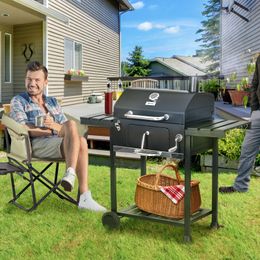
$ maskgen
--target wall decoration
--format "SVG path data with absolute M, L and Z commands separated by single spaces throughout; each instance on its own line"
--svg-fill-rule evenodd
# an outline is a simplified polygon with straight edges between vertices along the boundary
M 24 44 L 23 47 L 24 45 L 23 55 L 25 58 L 26 62 L 29 62 L 31 58 L 33 55 L 33 43 L 28 43 L 30 44 Z

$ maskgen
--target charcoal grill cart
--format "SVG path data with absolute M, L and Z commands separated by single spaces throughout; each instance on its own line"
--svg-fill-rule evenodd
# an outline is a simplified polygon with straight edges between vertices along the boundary
M 185 92 L 168 90 L 140 89 L 126 89 L 114 106 L 114 114 L 110 116 L 103 114 L 81 117 L 81 123 L 89 126 L 106 127 L 110 129 L 110 181 L 111 211 L 104 214 L 102 219 L 103 225 L 107 225 L 112 228 L 119 226 L 121 217 L 131 217 L 145 219 L 165 223 L 182 226 L 184 227 L 184 241 L 187 242 L 191 241 L 191 224 L 206 216 L 211 215 L 211 228 L 219 228 L 218 219 L 218 139 L 224 137 L 227 130 L 247 125 L 248 121 L 220 120 L 213 120 L 214 108 L 214 100 L 213 95 L 206 93 L 189 93 Z M 124 209 L 117 209 L 116 165 L 116 152 L 135 153 L 140 155 L 140 175 L 146 175 L 146 161 L 147 157 L 154 156 L 179 159 L 184 160 L 185 189 L 184 206 L 184 218 L 179 220 L 167 218 L 141 211 L 134 205 Z M 191 192 L 190 188 L 191 174 L 191 156 L 198 153 L 209 150 L 213 150 L 212 158 L 213 162 L 212 173 L 212 205 L 211 209 L 200 209 L 190 216 L 190 198 Z

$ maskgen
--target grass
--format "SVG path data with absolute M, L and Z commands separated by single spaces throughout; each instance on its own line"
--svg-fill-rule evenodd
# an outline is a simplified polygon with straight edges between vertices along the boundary
M 102 226 L 101 220 L 102 214 L 78 210 L 74 205 L 60 199 L 53 194 L 46 199 L 34 212 L 27 213 L 8 203 L 11 196 L 10 177 L 1 175 L 0 218 L 0 259 L 143 259 L 255 259 L 260 259 L 260 207 L 259 178 L 252 178 L 249 192 L 244 194 L 219 195 L 219 223 L 224 226 L 216 231 L 209 228 L 211 217 L 209 216 L 197 222 L 192 225 L 192 234 L 193 242 L 189 244 L 183 244 L 183 228 L 164 224 L 130 218 L 122 218 L 120 228 L 116 230 L 110 230 Z M 89 166 L 89 173 L 90 186 L 94 198 L 108 208 L 110 207 L 109 178 L 109 168 L 102 166 Z M 118 208 L 133 204 L 134 193 L 136 180 L 139 175 L 139 171 L 135 170 L 119 168 L 117 172 L 118 200 Z M 203 207 L 211 207 L 211 174 L 193 172 L 191 178 L 201 180 L 200 187 Z M 236 174 L 219 174 L 219 184 L 231 184 Z M 154 172 L 159 168 L 154 164 L 148 164 L 148 172 Z M 22 201 L 27 203 L 31 200 L 27 193 Z M 44 188 L 38 186 L 36 192 L 44 193 Z M 17 183 L 23 182 L 22 178 L 18 178 Z

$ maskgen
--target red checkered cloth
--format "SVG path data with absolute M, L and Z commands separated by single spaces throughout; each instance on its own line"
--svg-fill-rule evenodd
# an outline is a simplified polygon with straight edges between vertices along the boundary
M 185 194 L 185 189 L 184 185 L 176 185 L 172 186 L 160 186 L 160 190 L 170 199 L 171 199 L 174 204 L 178 204 L 179 201 L 181 201 Z

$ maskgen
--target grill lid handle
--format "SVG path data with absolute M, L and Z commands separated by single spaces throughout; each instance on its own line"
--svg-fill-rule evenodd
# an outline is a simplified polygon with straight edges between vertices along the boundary
M 129 110 L 128 112 L 124 114 L 125 117 L 130 119 L 134 119 L 150 121 L 160 121 L 167 120 L 169 119 L 169 115 L 167 114 L 162 115 L 164 116 L 149 116 L 139 115 L 135 115 L 134 116 L 133 111 Z

